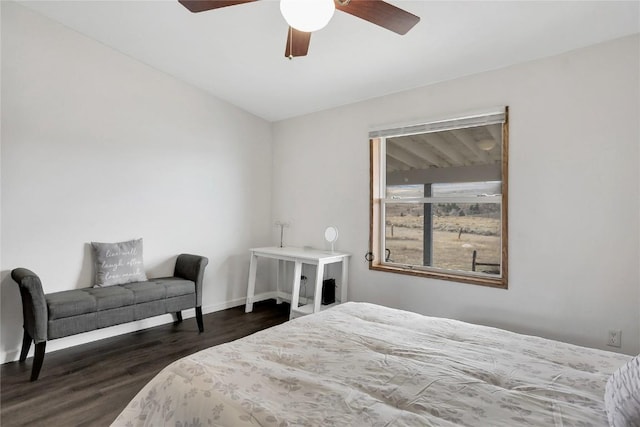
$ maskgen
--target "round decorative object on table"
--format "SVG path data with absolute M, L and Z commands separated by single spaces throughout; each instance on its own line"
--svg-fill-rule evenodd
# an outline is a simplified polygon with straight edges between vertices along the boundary
M 337 241 L 339 233 L 337 228 L 333 226 L 330 226 L 326 228 L 324 236 L 326 241 L 330 243 L 331 245 L 331 252 L 334 252 L 334 245 L 335 241 Z

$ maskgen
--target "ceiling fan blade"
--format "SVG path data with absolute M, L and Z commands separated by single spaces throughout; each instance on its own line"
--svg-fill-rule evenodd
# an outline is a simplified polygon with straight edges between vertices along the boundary
M 299 31 L 291 27 L 289 27 L 286 47 L 285 52 L 285 57 L 292 58 L 294 57 L 305 56 L 307 55 L 310 41 L 311 33 Z
M 257 1 L 258 0 L 191 0 L 177 0 L 189 10 L 194 13 L 230 6 L 252 2 Z
M 403 36 L 420 21 L 419 17 L 386 2 L 382 0 L 352 0 L 345 5 L 341 5 L 339 1 L 336 1 L 336 9 L 340 10 L 387 29 Z

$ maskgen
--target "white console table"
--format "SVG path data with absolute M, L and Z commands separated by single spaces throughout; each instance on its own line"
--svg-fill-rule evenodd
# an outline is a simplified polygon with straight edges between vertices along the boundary
M 290 319 L 296 317 L 317 312 L 332 305 L 321 306 L 322 287 L 325 265 L 336 263 L 342 263 L 342 272 L 340 286 L 340 295 L 339 302 L 347 302 L 348 276 L 348 263 L 350 254 L 312 249 L 292 247 L 265 247 L 251 249 L 251 258 L 245 312 L 251 312 L 253 308 L 257 263 L 258 257 L 270 258 L 282 261 L 289 261 L 294 263 L 293 282 L 292 287 Z M 317 270 L 313 303 L 299 307 L 300 288 L 302 264 L 317 265 Z M 283 293 L 280 289 L 280 283 L 277 283 L 277 297 L 281 300 Z

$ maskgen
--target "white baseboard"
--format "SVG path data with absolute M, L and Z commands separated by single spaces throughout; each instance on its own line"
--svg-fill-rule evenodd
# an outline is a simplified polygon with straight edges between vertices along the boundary
M 46 351 L 47 353 L 82 344 L 91 342 L 161 325 L 174 322 L 173 314 L 165 314 L 159 316 L 87 332 L 71 336 L 48 341 Z M 242 305 L 246 303 L 246 297 L 236 299 L 202 307 L 203 314 L 211 313 Z M 20 348 L 16 348 L 12 350 L 5 351 L 0 354 L 0 362 L 1 364 L 19 360 Z M 276 292 L 267 292 L 254 295 L 254 302 L 276 298 Z M 195 309 L 182 310 L 183 318 L 190 318 L 195 317 Z M 33 357 L 34 345 L 30 351 L 28 357 Z

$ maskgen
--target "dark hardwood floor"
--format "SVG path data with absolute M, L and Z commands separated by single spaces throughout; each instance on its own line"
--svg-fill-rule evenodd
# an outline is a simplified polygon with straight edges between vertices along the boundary
M 0 379 L 0 423 L 1 427 L 18 426 L 108 426 L 135 395 L 149 380 L 168 364 L 191 353 L 245 336 L 288 320 L 289 304 L 277 305 L 271 300 L 254 304 L 253 313 L 244 313 L 244 306 L 204 315 L 205 332 L 199 335 L 195 318 L 185 319 L 182 323 L 175 325 L 168 324 L 57 351 L 46 354 L 40 377 L 35 383 L 29 381 L 33 358 L 29 358 L 23 363 L 13 362 L 2 365 Z

